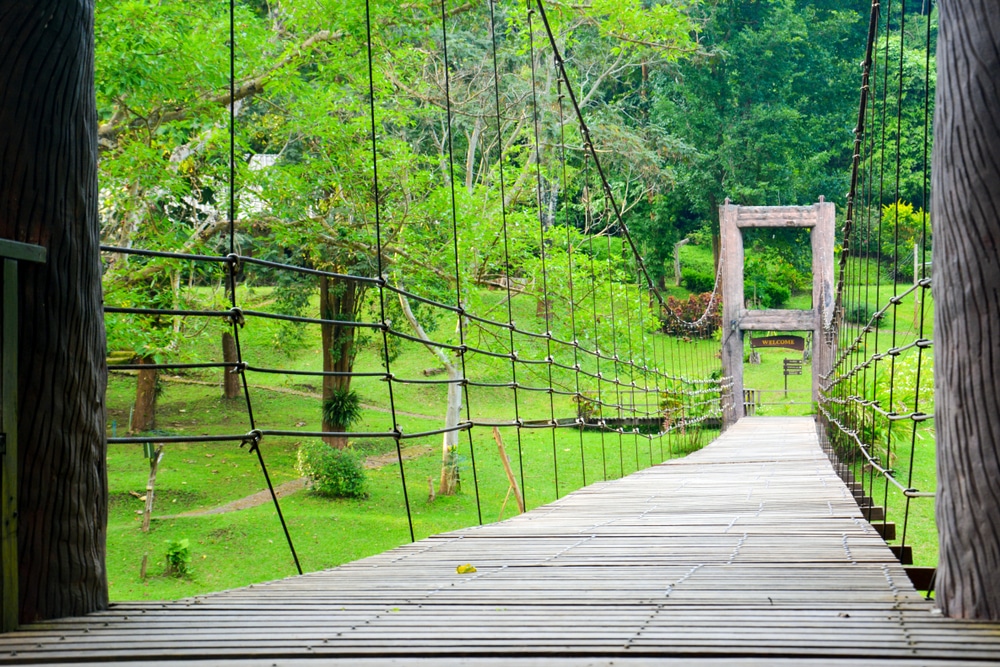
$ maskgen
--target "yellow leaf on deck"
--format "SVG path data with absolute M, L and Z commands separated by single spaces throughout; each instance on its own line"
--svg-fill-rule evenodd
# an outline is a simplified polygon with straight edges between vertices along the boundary
M 456 572 L 459 574 L 475 573 L 478 570 L 471 564 L 466 564 L 460 565 L 456 568 Z

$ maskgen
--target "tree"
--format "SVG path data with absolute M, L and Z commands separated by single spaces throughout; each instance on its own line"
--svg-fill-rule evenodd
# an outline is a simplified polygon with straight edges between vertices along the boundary
M 951 617 L 1000 620 L 1000 452 L 995 421 L 1000 411 L 1000 304 L 996 291 L 1000 275 L 1000 170 L 995 157 L 1000 154 L 1000 66 L 996 38 L 1000 31 L 1000 16 L 991 0 L 960 1 L 941 1 L 938 52 L 938 85 L 935 108 L 931 214 L 937 251 L 932 269 L 935 307 L 935 354 L 938 495 L 936 509 L 940 546 L 936 598 L 944 613 Z
M 460 270 L 464 299 L 471 285 L 488 285 L 502 275 L 535 276 L 540 255 L 539 223 L 550 228 L 562 210 L 565 223 L 583 227 L 581 209 L 565 206 L 582 196 L 580 137 L 565 107 L 569 181 L 564 183 L 557 154 L 560 87 L 548 40 L 536 15 L 532 44 L 523 3 L 496 3 L 502 129 L 497 133 L 488 4 L 464 3 L 447 8 L 449 59 L 445 68 L 440 3 L 372 2 L 375 128 L 381 186 L 377 203 L 371 177 L 372 147 L 365 13 L 357 3 L 329 0 L 306 4 L 237 4 L 236 95 L 228 93 L 225 32 L 228 7 L 218 0 L 195 6 L 175 0 L 109 0 L 99 32 L 107 82 L 99 86 L 106 238 L 113 243 L 167 250 L 226 252 L 219 238 L 228 198 L 228 104 L 236 118 L 237 241 L 244 251 L 331 272 L 376 277 L 376 204 L 378 209 L 383 271 L 419 293 L 457 305 L 450 218 L 452 177 L 457 185 L 461 256 L 474 258 Z M 671 3 L 616 2 L 597 0 L 579 5 L 552 4 L 549 11 L 561 49 L 571 54 L 582 106 L 596 118 L 592 130 L 624 210 L 640 207 L 664 179 L 668 141 L 630 121 L 628 104 L 619 103 L 641 72 L 697 52 L 686 10 Z M 344 323 L 358 320 L 370 303 L 358 281 L 330 276 L 319 281 L 320 317 Z M 133 258 L 131 268 L 117 259 L 108 274 L 109 294 L 126 284 L 144 306 L 170 293 L 151 288 L 164 261 Z M 358 348 L 357 326 L 322 324 L 324 371 L 349 374 Z M 324 431 L 346 431 L 351 396 L 349 375 L 324 376 Z M 504 205 L 511 216 L 512 255 L 502 257 L 500 204 L 497 199 L 501 147 L 507 184 Z M 629 145 L 629 158 L 615 160 L 609 146 Z M 120 322 L 149 334 L 151 321 Z M 455 416 L 458 393 L 454 392 L 447 414 Z M 525 64 L 524 51 L 534 52 L 533 68 Z M 153 34 L 136 34 L 139 21 Z M 445 71 L 449 75 L 450 99 L 445 96 Z
M 674 186 L 664 193 L 657 209 L 658 222 L 642 240 L 665 257 L 676 238 L 661 231 L 676 226 L 682 235 L 703 226 L 718 232 L 718 206 L 728 197 L 739 205 L 788 205 L 813 203 L 820 194 L 840 204 L 847 189 L 846 179 L 851 159 L 847 137 L 853 125 L 857 44 L 863 40 L 865 25 L 859 12 L 825 0 L 765 0 L 758 2 L 722 2 L 703 5 L 705 25 L 699 39 L 705 55 L 653 73 L 650 120 L 674 137 L 682 155 L 673 168 Z
M 106 383 L 105 349 L 101 294 L 97 205 L 97 131 L 94 90 L 93 3 L 88 1 L 48 0 L 33 3 L 9 2 L 0 6 L 0 174 L 0 236 L 48 248 L 48 263 L 21 269 L 19 397 L 20 455 L 18 510 L 19 570 L 22 622 L 78 615 L 106 608 L 108 601 L 105 561 L 107 495 L 104 391 Z

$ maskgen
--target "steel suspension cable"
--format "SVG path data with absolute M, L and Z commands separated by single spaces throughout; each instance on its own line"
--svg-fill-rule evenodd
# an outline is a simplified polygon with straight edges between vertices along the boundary
M 235 94 L 236 60 L 235 0 L 229 0 L 229 84 L 230 92 L 229 117 L 229 171 L 228 224 L 229 260 L 226 264 L 228 270 L 230 301 L 233 315 L 230 319 L 238 364 L 233 370 L 239 373 L 241 381 L 250 429 L 248 437 L 244 442 L 249 445 L 249 451 L 256 455 L 297 572 L 300 576 L 303 571 L 299 560 L 273 484 L 268 472 L 261 447 L 262 433 L 256 426 L 249 386 L 244 365 L 239 329 L 243 321 L 237 302 L 236 289 L 239 263 L 232 258 L 237 257 L 235 243 L 236 193 L 236 98 Z
M 504 274 L 505 278 L 511 372 L 518 455 L 519 473 L 522 496 L 522 502 L 526 503 L 523 460 L 522 421 L 520 417 L 517 374 L 517 360 L 515 347 L 510 265 L 510 256 L 504 167 L 503 139 L 500 100 L 500 80 L 497 53 L 495 0 L 490 0 L 490 29 L 492 49 L 495 113 L 497 128 L 498 171 L 500 191 L 501 214 L 504 249 Z
M 529 39 L 529 55 L 531 82 L 532 120 L 534 144 L 534 155 L 536 182 L 536 203 L 538 211 L 539 231 L 539 249 L 542 284 L 542 301 L 546 330 L 546 356 L 549 386 L 553 383 L 552 368 L 553 358 L 551 344 L 551 305 L 549 293 L 546 260 L 547 254 L 545 232 L 546 225 L 542 194 L 543 183 L 541 170 L 542 164 L 536 79 L 536 69 L 533 18 L 535 12 L 528 0 L 527 11 L 527 19 Z M 559 498 L 559 484 L 556 436 L 554 427 L 551 433 L 555 494 Z M 549 395 L 550 419 L 553 427 L 556 423 L 554 409 L 554 397 L 550 390 Z
M 922 168 L 923 176 L 921 185 L 922 203 L 921 229 L 919 239 L 920 244 L 921 266 L 920 280 L 926 276 L 926 255 L 927 213 L 929 197 L 930 93 L 930 63 L 931 15 L 927 12 L 924 41 L 925 56 L 924 67 L 924 96 L 922 146 Z M 923 354 L 924 348 L 918 345 L 917 354 L 913 407 L 913 414 L 922 414 L 920 410 Z M 907 486 L 912 488 L 915 461 L 918 421 L 913 420 L 911 434 Z M 927 298 L 920 298 L 919 303 L 919 321 L 917 334 L 920 340 L 925 340 L 925 315 Z M 910 512 L 910 498 L 906 497 L 905 502 L 903 527 L 900 541 L 901 549 L 905 549 Z M 914 282 L 918 280 L 915 269 Z
M 452 233 L 455 267 L 456 301 L 458 308 L 458 325 L 460 348 L 459 356 L 462 373 L 461 387 L 465 402 L 467 422 L 472 421 L 465 351 L 465 310 L 462 299 L 459 251 L 456 192 L 455 187 L 454 153 L 450 85 L 446 0 L 441 0 L 442 43 L 443 45 L 447 143 L 448 149 L 449 180 L 452 226 Z M 473 475 L 478 521 L 482 526 L 482 514 L 474 447 L 470 428 L 467 433 Z
M 579 422 L 583 401 L 583 397 L 580 390 L 580 373 L 579 342 L 577 338 L 576 317 L 576 309 L 573 276 L 573 256 L 574 248 L 570 233 L 570 225 L 567 216 L 567 212 L 564 204 L 564 218 L 563 223 L 566 233 L 566 241 L 570 319 L 573 345 L 573 360 L 575 387 L 575 398 L 578 409 L 577 413 Z M 558 104 L 560 137 L 560 160 L 562 188 L 564 195 L 564 202 L 569 198 L 565 196 L 568 188 L 565 129 L 563 83 L 561 79 L 557 79 Z M 585 487 L 587 483 L 583 422 L 578 427 L 582 482 Z
M 384 274 L 380 203 L 381 197 L 378 168 L 377 133 L 375 105 L 372 24 L 370 0 L 365 0 L 366 38 L 367 63 L 369 90 L 369 111 L 372 164 L 372 184 L 376 237 L 376 259 L 379 278 L 378 287 L 383 349 L 383 360 L 387 375 L 386 379 L 397 459 L 411 543 L 415 541 L 415 535 L 406 482 L 401 443 L 402 432 L 399 426 L 395 405 L 388 340 L 389 324 L 386 317 L 385 300 L 385 289 L 386 279 Z
M 596 268 L 595 252 L 593 243 L 594 235 L 594 225 L 592 205 L 592 196 L 590 188 L 590 160 L 589 153 L 584 153 L 585 191 L 585 222 L 590 262 L 591 293 L 594 339 L 596 349 L 600 350 L 601 343 L 598 321 Z M 596 358 L 597 393 L 602 454 L 603 480 L 608 480 L 605 428 L 606 424 L 602 391 L 601 355 Z

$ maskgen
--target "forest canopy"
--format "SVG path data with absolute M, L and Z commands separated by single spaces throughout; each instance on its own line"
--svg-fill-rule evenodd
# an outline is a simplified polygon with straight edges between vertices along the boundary
M 747 205 L 812 203 L 821 194 L 842 206 L 847 187 L 859 58 L 867 8 L 852 2 L 777 0 L 760 2 L 594 2 L 546 4 L 614 190 L 657 278 L 666 276 L 673 243 L 698 229 L 712 230 L 722 198 Z M 440 3 L 373 2 L 371 8 L 378 141 L 385 179 L 382 206 L 388 223 L 387 261 L 398 262 L 415 245 L 433 250 L 448 245 L 434 221 L 442 212 L 449 145 L 460 190 L 459 217 L 497 218 L 495 199 L 485 210 L 484 190 L 497 187 L 502 154 L 507 190 L 504 203 L 515 214 L 540 206 L 551 221 L 582 228 L 585 169 L 579 134 L 559 104 L 561 91 L 550 51 L 537 23 L 529 29 L 521 2 L 490 3 L 447 3 L 452 137 L 446 128 Z M 364 4 L 339 0 L 298 3 L 256 0 L 236 3 L 235 85 L 239 242 L 244 251 L 318 267 L 370 273 L 372 241 L 367 58 Z M 131 0 L 100 3 L 97 18 L 97 73 L 100 126 L 103 240 L 111 245 L 199 250 L 216 249 L 228 211 L 229 3 Z M 469 271 L 479 280 L 497 271 L 497 256 L 487 251 Z M 500 139 L 493 102 L 494 42 L 499 74 Z M 463 236 L 479 248 L 493 230 L 482 224 Z M 558 152 L 565 143 L 568 169 L 565 185 L 558 171 Z M 919 188 L 906 187 L 902 199 L 920 207 Z M 919 69 L 922 53 L 907 53 L 906 66 Z M 416 265 L 421 280 L 434 281 L 434 270 Z M 532 167 L 536 159 L 543 166 L 538 194 Z M 540 130 L 536 157 L 534 127 Z

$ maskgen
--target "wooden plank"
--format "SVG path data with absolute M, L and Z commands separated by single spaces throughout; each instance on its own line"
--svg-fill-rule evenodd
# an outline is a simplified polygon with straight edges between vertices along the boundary
M 918 591 L 931 591 L 934 587 L 936 575 L 936 568 L 932 567 L 915 567 L 911 566 L 904 569 L 911 582 Z
M 499 523 L 442 534 L 327 571 L 171 602 L 119 604 L 100 614 L 31 626 L 0 636 L 0 664 L 128 662 L 278 664 L 337 659 L 359 664 L 474 664 L 555 665 L 569 658 L 574 664 L 647 663 L 709 665 L 758 660 L 763 664 L 878 664 L 871 656 L 903 666 L 912 661 L 978 664 L 1000 653 L 1000 625 L 966 623 L 934 616 L 932 604 L 920 595 L 820 449 L 811 418 L 749 418 L 740 421 L 704 450 L 613 482 L 598 482 L 552 503 Z M 454 567 L 472 561 L 478 572 L 459 576 Z
M 743 330 L 752 331 L 811 331 L 815 328 L 816 314 L 813 310 L 777 310 L 773 309 L 751 310 L 741 309 L 739 316 L 739 325 Z
M 899 562 L 904 565 L 910 565 L 913 563 L 912 546 L 908 545 L 902 546 L 894 545 L 889 547 L 890 551 Z
M 740 213 L 737 223 L 740 228 L 767 227 L 812 227 L 817 224 L 818 212 L 816 205 L 808 206 L 740 206 Z
M 0 239 L 0 258 L 9 259 L 14 261 L 15 266 L 18 261 L 26 261 L 36 263 L 45 263 L 47 255 L 47 248 L 37 245 L 14 241 L 9 239 Z

